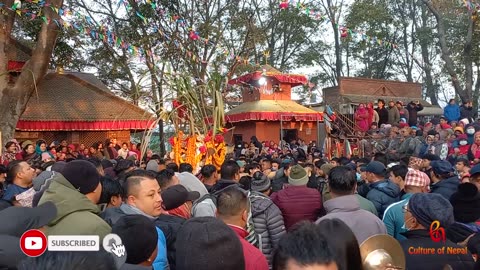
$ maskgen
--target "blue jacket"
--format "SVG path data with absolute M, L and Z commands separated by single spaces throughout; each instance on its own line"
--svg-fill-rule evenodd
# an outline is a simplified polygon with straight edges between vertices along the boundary
M 164 233 L 156 224 L 156 228 L 158 236 L 157 246 L 158 250 L 157 256 L 153 262 L 153 266 L 154 270 L 168 270 L 169 266 L 167 256 L 167 242 Z M 108 208 L 103 212 L 99 215 L 111 226 L 114 224 L 123 216 L 128 215 L 118 207 Z
M 444 179 L 438 182 L 431 185 L 431 193 L 435 193 L 439 194 L 443 196 L 448 200 L 450 200 L 451 195 L 456 192 L 460 183 L 458 176 L 454 176 L 447 179 Z
M 448 122 L 454 121 L 458 121 L 460 117 L 460 107 L 456 104 L 448 104 L 444 109 L 444 115 L 447 119 Z
M 372 202 L 377 210 L 380 219 L 382 218 L 385 211 L 387 207 L 391 204 L 399 201 L 401 192 L 400 188 L 401 187 L 386 179 L 381 181 L 373 183 L 369 185 L 370 190 L 367 195 L 366 198 Z
M 394 203 L 387 207 L 384 213 L 383 220 L 385 224 L 387 229 L 387 233 L 391 236 L 400 241 L 406 239 L 406 237 L 400 233 L 404 233 L 407 230 L 403 228 L 405 223 L 404 218 L 403 208 L 408 202 L 410 198 L 413 194 L 412 193 L 408 193 L 402 196 L 401 201 Z
M 167 258 L 167 254 L 166 245 L 167 247 L 166 239 L 161 229 L 156 226 L 156 228 L 158 235 L 158 239 L 157 243 L 158 251 L 157 256 L 154 261 L 153 264 L 153 269 L 156 270 L 165 270 L 169 269 L 169 267 Z

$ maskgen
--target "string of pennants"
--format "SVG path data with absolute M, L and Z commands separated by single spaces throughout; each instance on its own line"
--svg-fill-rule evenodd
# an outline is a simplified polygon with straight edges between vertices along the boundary
M 187 27 L 188 31 L 188 38 L 194 42 L 204 45 L 217 46 L 218 50 L 226 59 L 230 60 L 234 60 L 245 65 L 258 66 L 259 63 L 249 59 L 248 57 L 243 57 L 235 54 L 233 50 L 228 49 L 228 47 L 219 40 L 215 43 L 211 39 L 200 36 L 199 32 L 195 30 L 193 26 L 189 26 L 186 20 L 182 17 L 178 15 L 173 15 L 157 6 L 152 0 L 134 0 L 138 3 L 143 2 L 149 6 L 155 11 L 162 16 L 168 17 L 171 21 L 183 26 Z M 123 4 L 127 10 L 127 11 L 131 11 L 133 8 L 127 0 L 120 0 L 117 4 L 117 9 Z M 144 24 L 148 24 L 147 18 L 137 10 L 135 12 L 136 16 L 137 16 L 143 20 Z M 159 28 L 154 30 L 162 34 L 162 32 Z
M 61 18 L 55 19 L 51 19 L 42 14 L 42 10 L 38 11 L 22 8 L 21 2 L 16 0 L 11 7 L 0 2 L 0 9 L 16 12 L 15 15 L 27 17 L 31 20 L 40 19 L 47 24 L 54 22 L 60 28 L 75 30 L 81 33 L 89 36 L 94 39 L 106 42 L 115 47 L 125 49 L 133 56 L 144 60 L 146 56 L 153 57 L 155 61 L 163 59 L 156 55 L 150 50 L 145 51 L 143 48 L 133 45 L 122 38 L 113 31 L 109 30 L 107 26 L 102 24 L 98 24 L 89 16 L 84 15 L 67 7 L 58 8 L 49 3 L 47 3 L 43 0 L 25 0 L 25 2 L 37 4 L 39 8 L 49 8 Z M 177 49 L 184 51 L 185 55 L 198 63 L 203 62 L 193 52 L 187 49 L 175 39 L 173 42 Z M 252 64 L 247 59 L 239 56 L 235 56 L 226 49 L 222 51 L 223 55 L 229 59 L 234 59 L 245 64 Z M 66 20 L 66 16 L 73 16 L 85 23 L 73 22 L 71 23 Z M 171 40 L 171 35 L 160 30 L 156 31 L 167 40 Z M 198 36 L 198 38 L 192 36 L 192 31 L 189 38 L 195 41 L 205 42 L 208 40 Z M 178 16 L 172 16 L 177 22 L 183 20 Z M 137 14 L 145 23 L 146 19 L 137 11 Z M 120 0 L 120 4 L 127 2 Z M 153 2 L 146 0 L 147 2 L 151 2 L 152 6 L 154 6 Z

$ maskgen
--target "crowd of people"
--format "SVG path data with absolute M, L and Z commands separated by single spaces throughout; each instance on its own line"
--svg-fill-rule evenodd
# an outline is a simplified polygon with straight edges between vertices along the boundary
M 375 235 L 389 235 L 402 246 L 406 260 L 406 269 L 480 269 L 480 263 L 477 259 L 480 249 L 480 126 L 474 122 L 441 117 L 438 124 L 429 122 L 421 126 L 412 120 L 410 111 L 408 120 L 390 124 L 369 119 L 371 139 L 363 139 L 359 145 L 367 150 L 362 157 L 354 156 L 327 158 L 322 149 L 313 142 L 307 143 L 302 140 L 260 142 L 254 135 L 248 143 L 239 143 L 219 169 L 212 165 L 194 168 L 188 163 L 176 164 L 171 159 L 150 153 L 140 162 L 139 146 L 127 143 L 118 146 L 116 140 L 107 140 L 103 145 L 99 143 L 86 150 L 84 145 L 73 145 L 65 141 L 48 145 L 45 141 L 19 143 L 13 140 L 6 144 L 0 167 L 0 269 L 178 269 L 226 269 L 269 270 L 324 269 L 365 270 L 359 247 L 366 240 Z M 109 252 L 48 252 L 36 258 L 28 258 L 19 250 L 19 238 L 28 229 L 39 229 L 47 235 L 99 235 L 101 239 L 110 232 L 119 235 L 126 248 L 126 262 L 120 266 Z M 388 259 L 379 269 L 399 269 Z M 436 235 L 444 241 L 432 241 L 432 224 L 436 224 Z M 463 252 L 424 252 L 443 248 Z M 421 109 L 420 103 L 410 103 L 414 108 Z M 366 110 L 371 111 L 372 105 L 366 105 Z M 385 117 L 381 109 L 378 117 Z

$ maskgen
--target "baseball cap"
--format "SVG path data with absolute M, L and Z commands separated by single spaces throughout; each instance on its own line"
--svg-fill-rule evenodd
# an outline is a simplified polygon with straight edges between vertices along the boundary
M 188 201 L 195 201 L 200 197 L 200 193 L 196 191 L 189 191 L 182 185 L 176 185 L 169 187 L 162 192 L 163 208 L 168 211 L 176 208 L 182 205 Z
M 411 186 L 422 187 L 429 186 L 430 182 L 430 178 L 423 172 L 419 171 L 420 170 L 409 169 L 405 177 L 405 186 Z
M 479 164 L 475 165 L 475 166 L 471 168 L 470 173 L 471 177 L 472 176 L 476 174 L 479 174 L 480 172 L 480 164 Z
M 372 161 L 365 167 L 361 168 L 361 171 L 369 172 L 377 175 L 381 175 L 385 174 L 386 170 L 386 168 L 384 164 L 378 161 Z
M 437 160 L 439 161 L 431 161 L 430 166 L 431 164 L 432 170 L 436 175 L 444 175 L 449 174 L 454 172 L 452 165 L 447 161 L 441 160 Z
M 56 217 L 57 213 L 57 209 L 55 205 L 51 202 L 47 202 L 43 204 L 33 208 L 25 207 L 9 207 L 1 211 L 0 210 L 0 215 L 2 218 L 2 226 L 0 226 L 0 235 L 8 235 L 12 236 L 21 237 L 23 233 L 31 229 L 38 229 L 48 224 Z

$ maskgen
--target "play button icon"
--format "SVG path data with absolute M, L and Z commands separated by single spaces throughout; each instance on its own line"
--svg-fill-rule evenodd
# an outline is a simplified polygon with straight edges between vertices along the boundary
M 30 230 L 26 232 L 25 232 L 20 239 L 20 247 L 21 249 L 24 253 L 25 254 L 30 257 L 36 257 L 41 255 L 46 251 L 47 247 L 47 238 L 44 233 L 38 230 Z

